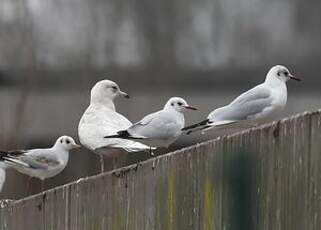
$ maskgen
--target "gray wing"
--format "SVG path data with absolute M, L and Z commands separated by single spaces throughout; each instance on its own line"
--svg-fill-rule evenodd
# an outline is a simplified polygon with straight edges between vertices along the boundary
M 55 154 L 52 154 L 50 149 L 37 149 L 33 150 L 30 150 L 18 156 L 14 156 L 12 155 L 7 158 L 7 160 L 12 161 L 10 162 L 18 164 L 21 166 L 28 167 L 36 169 L 46 169 L 57 166 L 61 163 L 60 162 Z
M 251 102 L 263 99 L 271 98 L 271 91 L 262 84 L 259 85 L 243 93 L 231 102 L 229 105 L 233 106 L 238 105 L 242 105 L 247 104 Z
M 42 167 L 48 168 L 55 167 L 61 164 L 58 158 L 56 153 L 51 149 L 34 149 L 29 155 L 28 153 L 28 157 L 30 157 L 30 163 L 34 166 L 39 168 Z
M 139 121 L 135 123 L 130 127 L 128 128 L 130 129 L 134 129 L 135 127 L 146 126 L 151 122 L 152 122 L 153 119 L 157 118 L 161 112 L 162 111 L 157 111 L 159 112 L 152 113 L 148 115 L 147 115 L 144 117 Z
M 140 121 L 136 123 L 127 130 L 131 135 L 135 137 L 165 139 L 171 138 L 171 137 L 176 135 L 178 131 L 182 128 L 171 115 L 163 111 L 160 111 L 153 113 L 146 116 Z
M 234 100 L 228 105 L 217 109 L 212 112 L 208 117 L 211 121 L 215 122 L 224 121 L 230 121 L 232 122 L 244 120 L 254 117 L 265 109 L 271 106 L 273 99 L 271 96 L 271 91 L 261 85 L 260 85 L 242 94 Z

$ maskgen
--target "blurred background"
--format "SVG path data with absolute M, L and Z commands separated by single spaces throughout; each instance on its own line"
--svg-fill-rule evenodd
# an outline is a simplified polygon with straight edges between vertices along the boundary
M 289 94 L 287 107 L 281 117 L 308 110 L 318 109 L 321 105 L 321 81 L 318 68 L 321 63 L 321 13 L 321 1 L 312 0 L 308 3 L 297 0 L 240 0 L 165 0 L 159 1 L 137 0 L 0 0 L 0 112 L 0 148 L 5 150 L 13 149 L 51 146 L 59 135 L 66 134 L 75 137 L 78 143 L 77 127 L 79 119 L 89 103 L 89 91 L 96 81 L 106 79 L 116 81 L 124 91 L 131 95 L 130 101 L 119 97 L 116 101 L 117 110 L 134 122 L 146 114 L 161 108 L 170 96 L 182 96 L 192 105 L 198 107 L 198 111 L 186 114 L 186 123 L 190 124 L 201 120 L 214 108 L 225 105 L 242 92 L 264 81 L 265 75 L 271 66 L 278 64 L 286 65 L 293 74 L 303 78 L 302 82 L 289 82 L 288 87 Z M 69 164 L 62 174 L 46 181 L 46 189 L 69 182 L 82 177 L 99 173 L 99 158 L 94 154 L 84 150 L 71 152 Z M 7 169 L 8 177 L 0 198 L 18 199 L 27 195 L 26 177 Z M 207 136 L 195 135 L 180 138 L 169 150 L 173 150 L 215 137 L 222 133 L 213 133 Z M 138 153 L 129 156 L 122 161 L 123 165 L 148 158 L 148 154 Z M 40 192 L 40 182 L 34 178 L 31 193 Z

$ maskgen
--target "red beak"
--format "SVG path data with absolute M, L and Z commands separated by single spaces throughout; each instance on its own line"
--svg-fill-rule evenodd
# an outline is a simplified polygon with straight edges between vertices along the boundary
M 197 110 L 197 108 L 190 106 L 183 106 L 187 109 L 193 110 Z

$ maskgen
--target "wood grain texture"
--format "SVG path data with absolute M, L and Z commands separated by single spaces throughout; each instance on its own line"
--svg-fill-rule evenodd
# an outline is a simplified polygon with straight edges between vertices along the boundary
M 321 225 L 321 113 L 319 112 L 307 113 L 229 136 L 225 136 L 131 166 L 62 186 L 38 195 L 14 202 L 0 209 L 1 230 L 64 230 L 122 229 L 129 230 L 175 230 L 179 229 L 190 230 L 271 230 L 319 230 Z

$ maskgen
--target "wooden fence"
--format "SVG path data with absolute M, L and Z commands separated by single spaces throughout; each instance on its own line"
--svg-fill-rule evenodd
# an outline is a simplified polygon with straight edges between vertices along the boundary
M 222 137 L 165 155 L 131 166 L 62 186 L 44 193 L 11 203 L 0 209 L 1 230 L 92 230 L 96 229 L 125 230 L 213 230 L 319 230 L 321 226 L 321 111 L 304 114 L 232 135 Z

